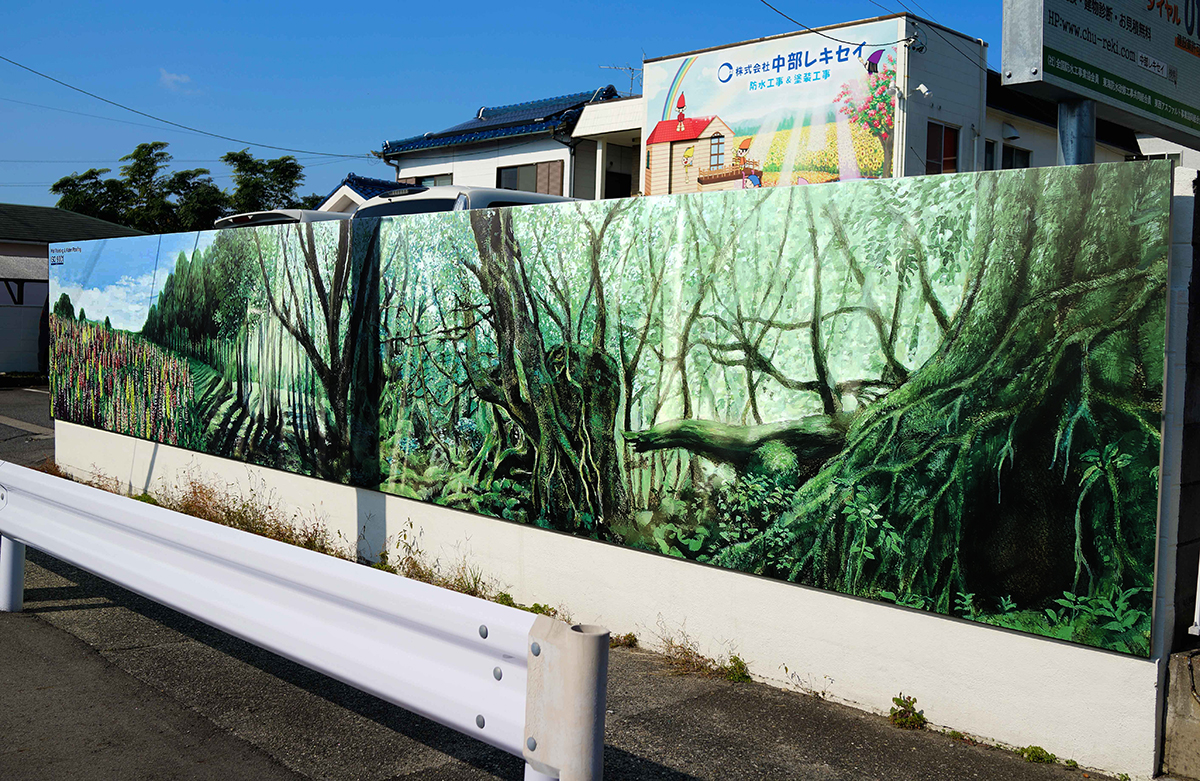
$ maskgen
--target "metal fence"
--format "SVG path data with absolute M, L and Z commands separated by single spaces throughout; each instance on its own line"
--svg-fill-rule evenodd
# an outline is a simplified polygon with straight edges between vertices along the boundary
M 601 627 L 568 624 L 198 519 L 0 461 L 0 611 L 22 610 L 25 545 L 29 546 L 266 649 L 526 760 L 525 779 L 561 778 L 567 781 L 601 778 L 609 632 Z

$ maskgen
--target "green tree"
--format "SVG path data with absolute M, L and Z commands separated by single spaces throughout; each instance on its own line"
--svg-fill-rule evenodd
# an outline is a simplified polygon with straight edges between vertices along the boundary
M 60 296 L 53 309 L 53 314 L 57 317 L 64 319 L 71 320 L 75 320 L 74 307 L 67 293 L 63 292 Z
M 231 195 L 213 183 L 209 170 L 204 168 L 170 171 L 171 156 L 166 142 L 142 143 L 122 159 L 119 178 L 105 178 L 111 169 L 95 168 L 61 178 L 49 190 L 59 196 L 57 207 L 155 233 L 211 229 L 215 220 L 230 213 L 285 208 L 315 208 L 321 198 L 315 194 L 300 198 L 295 193 L 304 180 L 303 167 L 290 155 L 271 160 L 259 160 L 245 150 L 229 153 L 222 158 L 233 170 L 235 189 Z
M 79 311 L 79 318 L 78 316 L 79 321 L 83 322 L 87 320 L 85 312 L 82 306 Z
M 104 328 L 107 330 L 112 330 L 112 325 L 110 317 L 106 316 L 104 322 Z
M 231 152 L 224 155 L 221 160 L 232 168 L 235 188 L 229 199 L 234 213 L 240 213 L 285 208 L 315 208 L 321 199 L 314 194 L 299 199 L 297 190 L 304 180 L 303 168 L 294 157 L 287 155 L 271 160 L 259 160 L 245 149 L 238 152 Z

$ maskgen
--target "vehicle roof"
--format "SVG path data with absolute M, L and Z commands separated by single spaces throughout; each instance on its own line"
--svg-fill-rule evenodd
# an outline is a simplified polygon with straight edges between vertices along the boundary
M 330 220 L 340 220 L 349 219 L 352 215 L 348 213 L 298 209 L 276 209 L 236 214 L 218 219 L 214 224 L 214 228 L 219 228 L 288 223 L 303 223 Z
M 517 190 L 459 185 L 447 185 L 427 187 L 398 185 L 397 189 L 377 196 L 365 202 L 360 208 L 401 200 L 447 199 L 452 200 L 465 193 L 473 204 L 478 201 L 519 201 L 523 203 L 555 203 L 576 200 L 568 197 Z

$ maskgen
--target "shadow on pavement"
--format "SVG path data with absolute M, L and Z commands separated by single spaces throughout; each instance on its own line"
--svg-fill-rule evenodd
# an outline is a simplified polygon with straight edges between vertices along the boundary
M 28 588 L 25 593 L 26 611 L 33 614 L 104 607 L 109 604 L 45 605 L 40 607 L 35 603 L 65 600 L 87 600 L 101 597 L 272 676 L 477 769 L 504 778 L 522 778 L 524 763 L 520 759 L 265 650 L 124 589 L 78 568 L 30 548 L 27 552 L 28 561 L 78 585 L 63 587 Z M 667 781 L 688 781 L 697 777 L 607 745 L 605 751 L 605 778 L 660 779 Z

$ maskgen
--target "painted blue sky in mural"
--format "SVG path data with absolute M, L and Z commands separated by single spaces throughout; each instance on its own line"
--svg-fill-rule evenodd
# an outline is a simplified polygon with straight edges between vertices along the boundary
M 830 34 L 847 41 L 855 41 L 853 46 L 809 33 L 786 38 L 647 64 L 645 84 L 648 114 L 652 120 L 674 119 L 680 93 L 686 97 L 686 116 L 717 115 L 728 124 L 763 118 L 783 106 L 792 109 L 832 105 L 843 84 L 860 81 L 867 73 L 864 62 L 877 50 L 893 55 L 900 30 L 897 20 L 838 29 Z
M 104 240 L 57 244 L 53 245 L 51 272 L 51 299 L 56 301 L 63 292 L 69 296 L 77 311 L 81 308 L 104 313 L 116 328 L 133 331 L 140 330 L 145 321 L 148 310 L 166 277 L 174 266 L 180 252 L 190 254 L 197 249 L 203 250 L 214 241 L 216 231 L 126 238 L 118 241 Z

